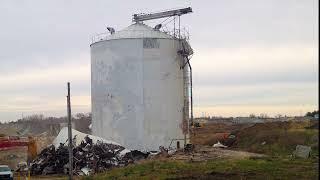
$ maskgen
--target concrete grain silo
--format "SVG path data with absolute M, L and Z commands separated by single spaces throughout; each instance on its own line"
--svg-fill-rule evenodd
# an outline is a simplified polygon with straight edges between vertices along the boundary
M 137 20 L 135 23 L 124 29 L 116 32 L 111 27 L 111 34 L 95 41 L 90 45 L 91 49 L 91 79 L 92 113 L 92 129 L 93 135 L 99 136 L 119 143 L 130 149 L 145 150 L 158 150 L 159 146 L 170 147 L 175 147 L 178 141 L 182 146 L 188 138 L 188 134 L 190 107 L 190 76 L 189 69 L 184 67 L 188 60 L 187 56 L 192 54 L 192 50 L 186 40 L 181 38 L 148 26 Z

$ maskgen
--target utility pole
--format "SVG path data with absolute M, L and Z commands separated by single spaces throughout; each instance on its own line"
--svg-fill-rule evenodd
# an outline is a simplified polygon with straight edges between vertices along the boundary
M 72 180 L 73 172 L 73 158 L 72 141 L 72 132 L 71 115 L 71 111 L 70 94 L 70 82 L 68 82 L 67 85 L 68 92 L 67 99 L 67 105 L 68 121 L 68 137 L 69 147 L 68 145 L 69 153 L 69 180 Z

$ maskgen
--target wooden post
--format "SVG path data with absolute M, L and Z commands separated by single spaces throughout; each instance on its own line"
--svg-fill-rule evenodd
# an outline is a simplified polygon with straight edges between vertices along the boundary
M 68 90 L 67 103 L 68 122 L 68 136 L 69 148 L 68 146 L 69 152 L 69 180 L 72 180 L 73 172 L 73 158 L 72 141 L 72 132 L 71 115 L 71 110 L 70 93 L 70 84 L 68 81 L 67 86 Z

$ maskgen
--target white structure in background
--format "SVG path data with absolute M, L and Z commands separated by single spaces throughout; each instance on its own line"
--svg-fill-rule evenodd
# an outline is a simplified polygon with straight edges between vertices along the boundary
M 91 76 L 92 110 L 92 131 L 94 135 L 117 142 L 129 149 L 146 150 L 158 150 L 160 146 L 168 147 L 172 143 L 171 147 L 176 145 L 176 141 L 183 145 L 186 133 L 182 129 L 184 122 L 189 122 L 189 106 L 187 106 L 185 98 L 188 97 L 189 91 L 186 87 L 189 83 L 188 72 L 188 68 L 180 69 L 187 62 L 181 54 L 177 53 L 183 46 L 188 48 L 192 51 L 186 40 L 180 40 L 173 36 L 148 26 L 140 22 L 136 22 L 123 30 L 117 32 L 113 32 L 109 35 L 99 39 L 91 44 Z

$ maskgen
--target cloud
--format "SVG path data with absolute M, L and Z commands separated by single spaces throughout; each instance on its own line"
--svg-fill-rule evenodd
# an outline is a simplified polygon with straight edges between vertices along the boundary
M 14 95 L 0 96 L 0 99 L 2 99 L 2 102 L 0 106 L 0 121 L 3 122 L 15 120 L 22 117 L 22 116 L 26 116 L 34 114 L 42 114 L 46 116 L 55 116 L 57 117 L 66 116 L 67 111 L 66 110 L 66 97 L 64 93 L 59 97 L 54 97 L 49 95 L 45 97 L 39 97 L 35 95 L 22 95 L 24 96 Z M 72 114 L 87 112 L 91 112 L 91 96 L 87 95 L 71 95 L 72 110 Z
M 195 46 L 216 48 L 220 47 L 235 48 L 245 46 L 260 45 L 299 44 L 313 44 L 317 42 L 318 36 L 318 1 L 310 0 L 310 1 L 288 0 L 290 1 L 264 0 L 259 1 L 251 0 L 238 1 L 232 0 L 230 1 L 214 1 L 198 3 L 193 3 L 194 14 L 189 16 L 187 26 L 191 33 L 191 37 L 192 42 Z
M 280 82 L 318 82 L 318 60 L 317 48 L 313 46 L 309 46 L 287 45 L 288 46 L 272 47 L 274 46 L 260 47 L 224 48 L 202 49 L 196 53 L 192 60 L 194 80 L 196 85 L 200 85 L 213 84 L 217 85 L 236 84 L 258 84 Z
M 71 93 L 73 113 L 82 112 L 91 112 L 90 87 L 90 69 L 89 56 L 85 54 L 81 54 L 79 55 L 64 57 L 64 63 L 56 64 L 50 67 L 42 68 L 44 67 L 39 67 L 27 68 L 20 72 L 15 72 L 0 74 L 0 85 L 1 83 L 0 96 L 1 101 L 0 108 L 0 121 L 14 120 L 24 114 L 24 116 L 34 114 L 34 113 L 41 114 L 48 116 L 61 116 L 65 114 L 66 102 L 66 95 L 67 93 L 66 86 L 67 81 L 71 82 Z M 54 59 L 50 59 L 52 62 Z
M 0 78 L 0 82 L 3 86 L 11 88 L 25 87 L 36 86 L 41 84 L 41 86 L 50 84 L 54 84 L 66 82 L 70 80 L 75 81 L 86 81 L 90 79 L 90 66 L 89 68 L 86 64 L 84 65 L 78 65 L 77 64 L 76 69 L 74 65 L 68 66 L 51 68 L 47 69 L 38 70 L 27 73 L 3 76 Z
M 266 114 L 269 116 L 275 116 L 279 114 L 289 116 L 303 116 L 307 112 L 313 111 L 319 107 L 315 105 L 224 105 L 222 106 L 198 106 L 194 107 L 194 113 L 196 117 L 203 116 L 220 116 L 229 117 L 248 116 L 251 114 L 259 115 L 262 114 Z
M 66 107 L 66 96 L 62 96 L 59 98 L 50 97 L 50 96 L 43 99 L 42 97 L 30 96 L 9 96 L 9 98 L 3 100 L 6 105 L 4 105 L 0 106 L 0 111 L 9 111 L 30 112 L 36 112 L 49 111 L 65 109 Z M 79 96 L 75 95 L 77 96 L 71 96 L 72 103 L 72 107 L 77 109 L 78 108 L 85 108 L 90 109 L 90 103 L 91 97 L 89 96 Z
M 221 115 L 230 114 L 229 109 L 232 105 L 235 109 L 233 115 L 249 112 L 246 108 L 265 107 L 266 111 L 275 112 L 279 106 L 279 111 L 297 113 L 296 109 L 301 105 L 308 106 L 305 110 L 318 106 L 316 101 L 318 86 L 318 1 L 279 0 L 210 1 L 198 1 L 164 0 L 159 4 L 147 0 L 110 2 L 106 1 L 45 1 L 41 0 L 25 1 L 10 0 L 0 2 L 0 19 L 1 23 L 0 44 L 0 85 L 0 120 L 13 120 L 21 116 L 21 111 L 25 114 L 40 113 L 59 116 L 65 114 L 66 81 L 70 81 L 71 85 L 75 111 L 90 111 L 90 40 L 94 34 L 106 31 L 106 26 L 113 26 L 117 31 L 131 24 L 132 13 L 147 12 L 179 7 L 192 6 L 194 13 L 181 17 L 181 24 L 190 30 L 190 41 L 195 53 L 192 60 L 194 80 L 195 104 L 198 112 L 206 111 L 215 112 L 218 108 Z M 155 24 L 164 20 L 158 20 L 146 24 Z
M 231 48 L 212 48 L 208 49 L 204 48 L 199 50 L 192 59 L 194 87 L 194 102 L 196 115 L 202 115 L 201 112 L 207 112 L 207 115 L 228 115 L 233 116 L 250 114 L 251 112 L 260 113 L 268 113 L 275 116 L 278 107 L 279 113 L 290 115 L 299 115 L 301 110 L 304 114 L 306 110 L 317 109 L 318 103 L 318 61 L 317 46 L 303 44 L 299 45 L 293 44 L 270 46 L 262 46 Z
M 316 105 L 317 103 L 318 95 L 317 91 L 318 85 L 315 83 L 267 83 L 262 85 L 261 84 L 255 85 L 229 85 L 225 86 L 215 85 L 199 86 L 194 88 L 194 102 L 195 106 L 208 106 L 241 105 L 284 105 L 288 106 L 293 105 Z

